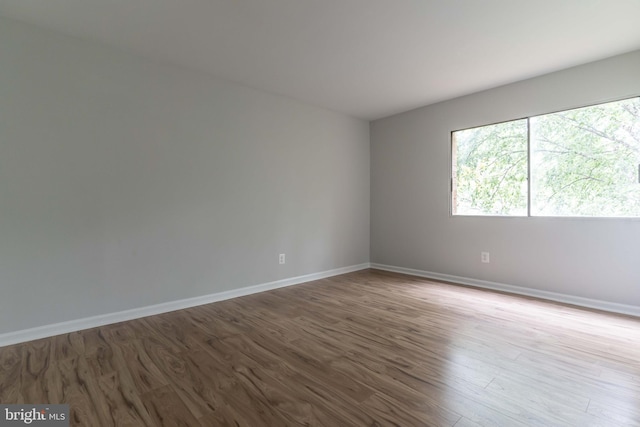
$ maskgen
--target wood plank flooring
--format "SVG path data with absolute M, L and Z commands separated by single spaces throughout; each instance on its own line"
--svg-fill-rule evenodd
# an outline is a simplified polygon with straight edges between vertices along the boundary
M 486 426 L 640 426 L 640 319 L 616 315 L 372 270 L 363 271 L 180 311 L 0 348 L 0 403 L 70 403 L 71 425 L 86 426 L 441 426 L 469 427 Z

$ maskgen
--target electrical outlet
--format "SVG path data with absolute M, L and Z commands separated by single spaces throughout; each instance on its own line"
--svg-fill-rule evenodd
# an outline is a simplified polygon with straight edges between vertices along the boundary
M 285 264 L 285 254 L 279 254 L 279 264 Z
M 481 252 L 481 262 L 484 263 L 490 263 L 490 253 L 488 252 Z

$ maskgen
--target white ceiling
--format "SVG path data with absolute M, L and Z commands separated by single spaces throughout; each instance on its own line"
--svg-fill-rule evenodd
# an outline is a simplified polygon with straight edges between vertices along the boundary
M 0 15 L 82 38 L 94 40 L 158 60 L 208 72 L 222 78 L 361 118 L 375 119 L 432 103 L 633 50 L 640 49 L 640 0 L 0 0 Z

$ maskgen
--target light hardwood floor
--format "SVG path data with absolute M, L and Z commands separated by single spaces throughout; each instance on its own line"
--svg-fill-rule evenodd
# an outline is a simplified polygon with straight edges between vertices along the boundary
M 640 426 L 640 319 L 584 310 L 568 306 L 372 270 L 367 270 L 190 309 L 0 348 L 0 403 L 69 403 L 72 425 L 92 426 L 287 426 L 291 425 L 368 426 Z

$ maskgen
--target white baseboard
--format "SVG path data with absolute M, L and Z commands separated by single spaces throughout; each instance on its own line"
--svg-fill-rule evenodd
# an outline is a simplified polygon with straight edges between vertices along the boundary
M 357 265 L 349 266 L 280 280 L 241 288 L 217 293 L 174 301 L 112 313 L 47 325 L 8 333 L 0 334 L 0 347 L 77 331 L 135 319 L 211 303 L 285 287 L 369 268 L 369 262 Z
M 309 274 L 217 293 L 128 310 L 58 323 L 8 333 L 0 334 L 0 347 L 106 325 L 216 302 L 285 287 L 370 268 L 449 282 L 543 299 L 611 312 L 640 317 L 640 307 L 539 290 L 500 283 L 420 270 L 374 263 L 364 263 L 356 265 Z
M 640 307 L 592 299 L 576 296 L 535 289 L 500 283 L 457 276 L 407 268 L 374 263 L 370 263 L 370 268 L 438 280 L 450 282 L 458 284 L 500 291 L 508 293 L 534 297 L 568 304 L 622 314 L 640 317 Z

